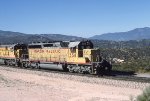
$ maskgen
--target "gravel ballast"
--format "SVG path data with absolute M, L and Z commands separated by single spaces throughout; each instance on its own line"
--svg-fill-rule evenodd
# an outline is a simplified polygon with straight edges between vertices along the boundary
M 0 96 L 3 100 L 1 101 L 19 101 L 17 100 L 23 101 L 27 101 L 25 100 L 32 101 L 129 101 L 130 97 L 135 97 L 141 93 L 144 88 L 150 85 L 149 83 L 144 83 L 132 81 L 114 80 L 113 79 L 99 78 L 88 77 L 84 76 L 70 75 L 62 73 L 45 72 L 41 71 L 37 71 L 22 69 L 6 67 L 0 66 Z

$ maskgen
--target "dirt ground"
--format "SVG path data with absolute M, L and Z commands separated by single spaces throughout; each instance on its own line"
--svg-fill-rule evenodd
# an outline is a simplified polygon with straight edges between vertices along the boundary
M 130 98 L 136 96 L 142 92 L 142 88 L 137 89 L 129 87 L 122 87 L 111 85 L 99 84 L 95 84 L 72 79 L 68 75 L 67 77 L 59 74 L 49 73 L 44 73 L 41 71 L 34 71 L 21 69 L 5 67 L 0 66 L 0 101 L 130 101 Z M 85 81 L 85 78 L 80 77 L 80 79 L 84 79 Z M 86 78 L 89 79 L 91 78 Z

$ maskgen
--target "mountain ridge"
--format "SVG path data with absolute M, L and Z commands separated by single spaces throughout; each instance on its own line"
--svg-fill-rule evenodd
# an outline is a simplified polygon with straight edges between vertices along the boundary
M 138 28 L 125 32 L 121 32 L 109 33 L 105 33 L 100 35 L 96 35 L 89 38 L 90 39 L 105 40 L 120 41 L 124 41 L 135 40 L 150 39 L 150 27 L 146 27 L 142 28 Z
M 73 41 L 90 40 L 88 39 L 93 40 L 100 40 L 117 41 L 126 41 L 135 40 L 150 39 L 150 27 L 146 27 L 142 28 L 138 28 L 125 32 L 106 33 L 101 35 L 95 35 L 92 37 L 88 38 L 84 38 L 70 35 L 56 34 L 27 34 L 19 32 L 6 31 L 0 30 L 0 43 L 3 44 L 7 44 L 11 43 L 9 44 L 16 43 L 25 43 L 40 42 L 57 41 Z
M 1 44 L 5 44 L 20 43 L 27 43 L 38 42 L 42 42 L 57 41 L 66 41 L 70 40 L 71 41 L 82 40 L 85 38 L 75 36 L 58 34 L 28 34 L 17 32 L 8 31 L 4 31 L 0 30 L 0 42 Z

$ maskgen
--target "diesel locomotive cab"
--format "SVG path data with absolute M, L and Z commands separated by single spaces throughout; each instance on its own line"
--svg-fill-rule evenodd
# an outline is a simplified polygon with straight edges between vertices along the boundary
M 28 58 L 29 58 L 28 53 L 28 46 L 25 44 L 16 44 L 14 47 L 14 53 L 16 60 L 16 62 L 17 66 L 22 67 L 27 67 L 23 65 L 27 64 L 25 63 L 29 61 Z
M 16 44 L 14 47 L 14 54 L 16 58 L 23 59 L 27 59 L 28 57 L 28 52 L 27 45 L 25 44 Z
M 2 60 L 4 60 L 5 65 L 17 65 L 21 63 L 21 61 L 20 61 L 23 57 L 24 54 L 27 54 L 28 55 L 27 45 L 23 44 L 14 44 L 10 45 L 0 45 L 0 56 Z M 26 58 L 28 58 L 27 56 Z
M 83 41 L 79 42 L 70 42 L 69 44 L 68 59 L 67 57 L 68 67 L 69 71 L 74 72 L 84 72 L 94 74 L 100 74 L 101 72 L 102 76 L 106 69 L 107 70 L 111 70 L 111 66 L 110 63 L 105 60 L 105 63 L 104 61 L 103 63 L 104 60 L 101 58 L 100 51 L 99 49 L 94 49 L 93 44 L 91 41 Z M 107 66 L 106 64 L 107 62 Z M 107 69 L 108 68 L 110 69 Z

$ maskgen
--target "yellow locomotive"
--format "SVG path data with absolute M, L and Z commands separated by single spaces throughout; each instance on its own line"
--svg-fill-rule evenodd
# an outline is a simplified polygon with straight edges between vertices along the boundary
M 19 63 L 20 59 L 21 59 L 23 54 L 28 54 L 27 51 L 28 53 L 27 49 L 27 45 L 23 44 L 14 44 L 12 45 L 0 45 L 0 59 L 4 61 L 3 62 L 6 64 L 4 65 L 19 65 L 16 63 Z
M 55 69 L 61 69 L 65 71 L 75 72 L 96 74 L 103 73 L 100 71 L 108 70 L 106 71 L 110 71 L 111 70 L 111 66 L 108 61 L 102 60 L 102 59 L 100 55 L 100 50 L 96 49 L 93 48 L 93 43 L 90 41 L 86 41 L 66 42 L 62 42 L 40 43 L 34 43 L 26 45 L 20 45 L 18 44 L 10 47 L 2 46 L 1 44 L 0 52 L 0 56 L 3 60 L 4 59 L 5 64 L 13 64 L 12 60 L 13 62 L 19 66 L 26 67 L 42 68 L 45 66 L 43 65 L 48 65 L 48 68 Z M 13 57 L 13 59 L 10 58 Z M 5 56 L 4 54 L 5 52 Z M 6 55 L 7 53 L 7 57 Z

